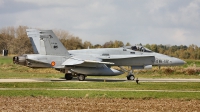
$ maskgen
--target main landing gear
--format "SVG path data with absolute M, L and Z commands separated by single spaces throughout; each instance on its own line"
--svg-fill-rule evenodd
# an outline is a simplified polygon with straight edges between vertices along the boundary
M 72 80 L 73 78 L 72 74 L 70 73 L 66 73 L 65 75 L 65 79 L 68 80 Z
M 72 80 L 73 78 L 73 76 L 77 76 L 77 79 L 80 81 L 84 81 L 86 76 L 83 74 L 76 74 L 72 75 L 72 73 L 66 73 L 65 75 L 65 79 L 68 80 Z
M 84 81 L 85 79 L 85 75 L 83 74 L 78 74 L 77 77 L 79 81 Z

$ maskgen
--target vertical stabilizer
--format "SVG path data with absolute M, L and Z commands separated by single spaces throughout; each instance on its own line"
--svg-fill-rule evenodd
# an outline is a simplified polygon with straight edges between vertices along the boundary
M 60 41 L 57 37 L 53 32 L 52 30 L 41 30 L 31 29 L 27 29 L 27 34 L 31 41 L 34 51 L 34 53 L 36 53 L 46 55 L 53 55 L 66 56 L 70 56 L 67 50 Z
M 30 39 L 33 49 L 35 54 L 42 54 L 40 51 L 40 42 L 39 44 L 40 40 L 40 34 L 38 30 L 34 29 L 27 29 L 26 31 L 28 36 Z

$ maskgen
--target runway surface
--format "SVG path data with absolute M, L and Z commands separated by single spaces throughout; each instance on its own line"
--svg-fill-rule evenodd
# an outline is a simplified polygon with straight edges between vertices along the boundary
M 0 79 L 0 82 L 53 82 L 57 81 L 62 82 L 136 82 L 134 81 L 128 81 L 125 79 L 108 78 L 86 78 L 86 80 L 84 81 L 79 81 L 75 78 L 71 80 L 59 79 L 52 79 L 46 78 L 48 79 Z M 171 78 L 165 79 L 159 79 L 145 78 L 141 78 L 140 77 L 139 82 L 200 82 L 200 79 L 169 79 Z

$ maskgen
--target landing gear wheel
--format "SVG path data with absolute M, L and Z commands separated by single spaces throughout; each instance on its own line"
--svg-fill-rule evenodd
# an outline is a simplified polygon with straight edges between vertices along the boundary
M 134 75 L 129 75 L 128 77 L 127 75 L 127 80 L 134 80 L 135 79 Z
M 132 75 L 129 76 L 130 80 L 134 80 L 136 78 Z
M 65 74 L 65 79 L 68 80 L 72 80 L 73 77 L 72 74 L 68 73 Z
M 85 75 L 81 74 L 80 73 L 77 77 L 79 81 L 84 81 L 85 79 Z

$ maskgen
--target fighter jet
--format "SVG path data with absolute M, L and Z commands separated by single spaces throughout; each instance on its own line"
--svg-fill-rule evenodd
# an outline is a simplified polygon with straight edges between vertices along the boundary
M 13 57 L 13 63 L 22 65 L 27 66 L 33 68 L 54 68 L 66 74 L 64 79 L 69 80 L 76 76 L 79 81 L 84 81 L 86 76 L 111 76 L 120 75 L 124 73 L 124 72 L 128 72 L 127 79 L 130 80 L 134 80 L 135 78 L 132 69 L 140 69 L 151 68 L 153 64 L 155 64 L 156 60 L 154 55 L 150 54 L 143 54 L 139 52 L 132 49 L 124 48 L 112 48 L 92 49 L 70 50 L 68 51 L 59 40 L 52 30 L 45 30 L 27 29 L 27 34 L 31 41 L 35 54 L 25 54 L 21 56 L 17 56 Z M 130 71 L 123 68 L 122 66 L 130 66 L 131 70 Z M 120 70 L 113 69 L 112 66 L 119 66 Z

